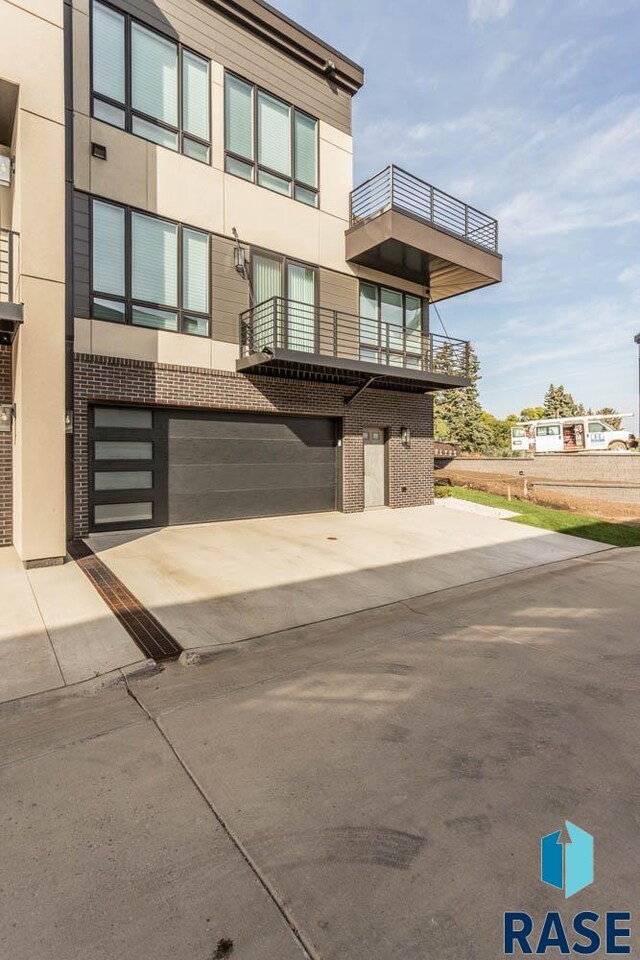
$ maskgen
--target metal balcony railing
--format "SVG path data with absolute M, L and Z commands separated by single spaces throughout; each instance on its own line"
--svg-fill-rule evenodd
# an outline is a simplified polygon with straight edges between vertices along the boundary
M 467 379 L 469 370 L 469 342 L 434 334 L 428 334 L 379 320 L 340 312 L 278 297 L 274 297 L 240 314 L 240 343 L 242 357 L 270 350 L 283 349 L 309 355 L 310 363 L 313 356 L 347 359 L 431 373 L 443 374 Z
M 390 210 L 400 212 L 493 252 L 498 252 L 498 225 L 496 220 L 429 184 L 415 176 L 394 165 L 389 166 L 357 187 L 350 193 L 350 220 L 352 226 L 371 220 Z
M 18 266 L 19 236 L 16 232 L 0 228 L 0 302 L 19 303 L 19 271 Z

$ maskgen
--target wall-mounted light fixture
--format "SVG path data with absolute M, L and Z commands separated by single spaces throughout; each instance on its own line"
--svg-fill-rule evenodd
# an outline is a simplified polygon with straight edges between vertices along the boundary
M 239 245 L 234 248 L 234 265 L 236 272 L 237 272 L 244 277 L 246 273 L 246 249 Z
M 6 434 L 11 433 L 13 420 L 15 409 L 13 405 L 9 404 L 0 405 L 0 434 Z
M 107 147 L 101 143 L 91 142 L 91 155 L 95 158 L 102 160 L 107 160 Z
M 403 426 L 400 429 L 401 440 L 402 444 L 405 448 L 409 448 L 411 444 L 411 435 L 410 428 Z

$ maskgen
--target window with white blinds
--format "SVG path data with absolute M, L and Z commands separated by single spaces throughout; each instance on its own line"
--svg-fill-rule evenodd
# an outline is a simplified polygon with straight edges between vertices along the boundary
M 176 224 L 153 217 L 134 212 L 131 216 L 131 275 L 132 299 L 177 307 L 178 285 L 178 229 Z
M 207 233 L 113 203 L 93 199 L 91 207 L 92 318 L 205 336 L 209 336 L 211 307 L 210 300 L 211 253 L 210 237 Z
M 225 171 L 312 206 L 318 206 L 318 121 L 282 100 L 227 72 L 225 80 Z
M 158 144 L 204 162 L 210 162 L 210 65 L 208 60 L 99 0 L 92 0 L 92 108 L 94 117 Z
M 316 345 L 316 312 L 317 269 L 275 254 L 255 253 L 251 256 L 253 301 L 256 308 L 253 330 L 252 348 L 258 350 L 268 346 L 308 352 L 314 352 Z

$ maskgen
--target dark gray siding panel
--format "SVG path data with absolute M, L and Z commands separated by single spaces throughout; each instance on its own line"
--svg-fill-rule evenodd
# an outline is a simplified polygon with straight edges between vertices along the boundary
M 168 413 L 168 521 L 172 524 L 332 510 L 336 503 L 336 430 L 334 421 L 324 418 L 285 417 L 254 414 L 212 413 L 185 412 Z
M 90 247 L 89 224 L 89 197 L 83 193 L 75 192 L 74 197 L 74 208 L 73 212 L 74 226 L 73 269 L 74 283 L 74 316 L 85 318 L 90 316 Z
M 329 80 L 309 69 L 261 38 L 254 35 L 221 13 L 208 7 L 200 0 L 110 0 L 115 5 L 166 34 L 175 38 L 237 73 L 301 107 L 320 119 L 347 133 L 351 133 L 351 95 L 343 89 L 331 84 Z
M 231 343 L 239 343 L 239 314 L 249 308 L 249 289 L 247 281 L 234 269 L 234 242 L 214 235 L 212 239 L 212 277 L 213 299 L 213 322 L 212 335 L 213 339 Z

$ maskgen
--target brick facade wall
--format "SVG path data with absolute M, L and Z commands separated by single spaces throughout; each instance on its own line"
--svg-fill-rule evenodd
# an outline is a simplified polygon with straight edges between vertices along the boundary
M 85 535 L 88 529 L 88 407 L 92 401 L 186 408 L 327 416 L 342 418 L 342 445 L 343 509 L 349 513 L 364 509 L 364 448 L 362 433 L 365 426 L 385 427 L 388 433 L 389 506 L 396 508 L 433 503 L 433 403 L 429 396 L 368 388 L 347 408 L 343 399 L 354 391 L 352 387 L 268 377 L 248 377 L 239 374 L 126 359 L 76 354 L 74 373 L 74 527 L 76 536 Z M 411 439 L 409 448 L 402 446 L 400 431 L 402 426 L 410 428 Z
M 12 472 L 13 434 L 0 434 L 0 546 L 6 546 L 12 544 Z M 0 346 L 0 404 L 7 404 L 12 402 L 12 348 L 8 346 Z

